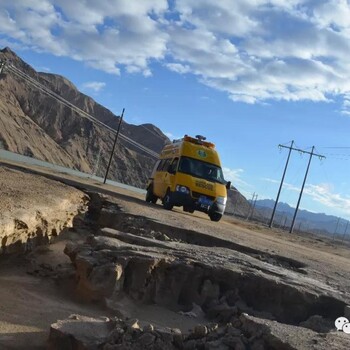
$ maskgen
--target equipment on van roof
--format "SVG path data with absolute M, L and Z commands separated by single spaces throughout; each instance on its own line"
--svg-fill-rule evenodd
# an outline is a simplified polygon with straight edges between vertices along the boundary
M 224 180 L 223 174 L 219 157 L 214 144 L 206 141 L 206 137 L 197 134 L 195 138 L 185 135 L 182 139 L 176 140 L 164 147 L 156 164 L 147 185 L 146 201 L 156 203 L 158 199 L 161 199 L 165 209 L 171 210 L 175 206 L 182 206 L 184 211 L 192 213 L 196 210 L 207 213 L 212 221 L 219 221 L 223 215 L 226 205 L 227 193 L 226 189 L 230 187 L 231 183 Z

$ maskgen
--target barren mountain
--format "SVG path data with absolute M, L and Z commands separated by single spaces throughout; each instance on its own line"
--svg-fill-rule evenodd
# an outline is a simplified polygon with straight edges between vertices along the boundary
M 9 69 L 5 69 L 0 78 L 0 147 L 10 151 L 30 156 L 56 164 L 74 168 L 89 173 L 96 172 L 98 176 L 103 176 L 107 165 L 114 138 L 114 133 L 104 127 L 97 124 L 61 103 L 58 99 L 48 95 L 25 79 L 19 76 Z M 81 92 L 67 79 L 58 75 L 38 72 L 22 60 L 8 47 L 0 51 L 0 60 L 4 60 L 18 69 L 32 79 L 79 108 L 114 129 L 118 127 L 119 117 Z M 119 139 L 108 178 L 144 188 L 144 184 L 156 160 L 123 140 Z M 158 153 L 168 139 L 158 128 L 151 124 L 136 126 L 123 122 L 121 132 L 133 140 Z

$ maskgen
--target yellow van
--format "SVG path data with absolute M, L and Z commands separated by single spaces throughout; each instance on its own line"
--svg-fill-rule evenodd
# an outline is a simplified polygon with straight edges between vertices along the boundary
M 198 135 L 194 138 L 186 135 L 181 140 L 176 140 L 164 147 L 156 164 L 147 185 L 146 201 L 156 203 L 158 199 L 161 199 L 165 209 L 171 210 L 175 206 L 183 206 L 184 211 L 192 213 L 196 210 L 207 213 L 212 221 L 219 221 L 224 213 L 227 199 L 227 191 L 230 187 L 231 183 L 224 180 L 223 174 L 219 157 L 214 144 L 205 141 L 205 137 Z

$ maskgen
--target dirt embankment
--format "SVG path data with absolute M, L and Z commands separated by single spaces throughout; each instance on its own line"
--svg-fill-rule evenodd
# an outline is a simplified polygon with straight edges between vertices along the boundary
M 23 172 L 2 166 L 0 170 L 0 232 L 1 248 L 2 252 L 11 252 L 21 250 L 30 250 L 35 245 L 49 241 L 51 237 L 56 236 L 66 228 L 72 226 L 74 217 L 85 210 L 87 197 L 84 193 L 61 183 L 49 180 L 43 177 Z

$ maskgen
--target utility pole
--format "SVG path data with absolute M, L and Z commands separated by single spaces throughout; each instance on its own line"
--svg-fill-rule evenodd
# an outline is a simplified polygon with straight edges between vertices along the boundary
M 252 203 L 254 202 L 255 195 L 255 191 L 252 196 L 252 198 L 250 202 L 249 203 L 249 207 L 248 214 L 246 218 L 247 221 L 249 219 L 252 207 Z
M 286 215 L 283 226 L 283 231 L 285 228 L 287 223 L 287 219 L 288 219 Z
M 247 216 L 246 220 L 248 220 L 252 217 L 255 207 L 258 196 L 258 194 L 254 194 L 256 193 L 254 191 L 251 202 L 252 203 L 254 204 L 250 204 L 250 209 Z
M 338 218 L 335 229 L 333 235 L 333 239 L 334 241 L 335 237 L 339 224 L 340 220 L 340 217 L 338 217 Z
M 309 152 L 302 150 L 294 148 L 292 148 L 292 149 L 303 153 L 310 154 L 310 156 L 304 179 L 302 186 L 297 204 L 292 222 L 292 224 L 289 232 L 292 233 L 293 231 L 296 218 L 301 200 L 304 188 L 307 178 L 311 162 L 313 156 L 318 156 L 320 159 L 325 158 L 324 156 L 317 154 L 314 153 L 315 146 L 312 146 L 312 148 L 311 152 Z
M 285 217 L 285 212 L 283 212 L 281 216 L 281 218 L 279 224 L 279 228 L 282 228 L 282 223 Z
M 275 214 L 279 199 L 285 176 L 289 162 L 290 157 L 292 149 L 293 149 L 294 141 L 293 139 L 291 142 L 291 146 L 287 147 L 282 145 L 279 145 L 280 148 L 289 148 L 289 151 L 283 174 L 278 192 L 275 202 L 271 218 L 269 224 L 270 229 L 272 227 Z
M 246 220 L 248 220 L 250 215 L 251 210 L 253 201 L 254 201 L 255 195 L 255 191 L 252 196 L 252 199 L 250 203 L 248 204 L 250 204 L 248 214 L 246 218 Z
M 104 181 L 103 183 L 105 184 L 106 182 L 109 170 L 112 160 L 114 153 L 115 148 L 119 134 L 120 129 L 123 118 L 124 113 L 125 109 L 126 108 L 123 108 L 122 113 L 120 117 L 119 123 L 115 138 L 111 153 L 108 165 L 107 167 L 105 176 Z
M 347 220 L 346 226 L 343 234 L 342 241 L 343 242 L 344 241 L 347 230 L 348 229 L 349 221 Z
M 255 208 L 257 199 L 258 198 L 258 194 L 256 194 L 255 199 L 253 205 L 252 211 L 250 217 L 251 218 L 253 218 Z
M 301 232 L 302 221 L 300 221 L 298 229 L 299 232 Z

